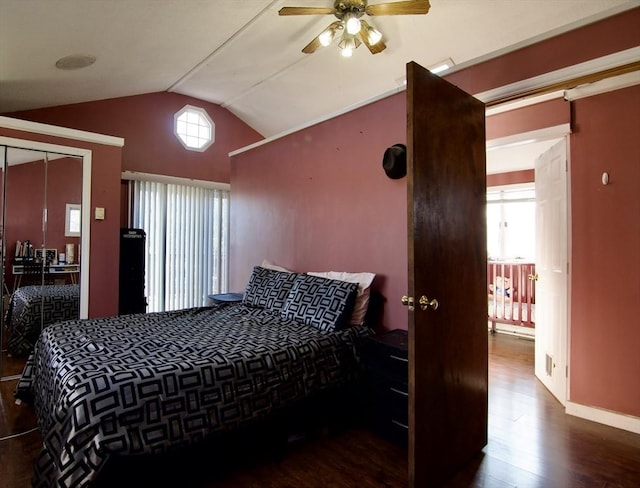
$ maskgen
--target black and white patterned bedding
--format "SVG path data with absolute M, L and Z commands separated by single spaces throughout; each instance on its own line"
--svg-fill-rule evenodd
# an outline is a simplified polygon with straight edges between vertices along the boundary
M 69 285 L 37 285 L 18 288 L 12 296 L 9 305 L 6 324 L 10 334 L 8 345 L 8 352 L 15 356 L 25 356 L 31 353 L 42 328 L 57 322 L 79 318 L 79 285 L 74 283 Z
M 92 482 L 111 454 L 129 455 L 164 452 L 171 448 L 189 445 L 216 431 L 230 430 L 331 387 L 343 385 L 356 378 L 360 369 L 359 342 L 369 331 L 363 326 L 328 332 L 285 318 L 271 311 L 236 304 L 217 307 L 66 322 L 50 326 L 42 332 L 16 391 L 16 397 L 33 401 L 44 443 L 35 467 L 34 486 L 85 486 Z

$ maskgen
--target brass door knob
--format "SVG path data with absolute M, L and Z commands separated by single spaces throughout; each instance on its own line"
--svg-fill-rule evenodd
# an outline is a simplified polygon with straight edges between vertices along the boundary
M 419 302 L 420 306 L 422 310 L 426 310 L 430 308 L 435 311 L 438 308 L 439 304 L 437 300 L 438 299 L 429 299 L 424 295 L 420 297 Z
M 401 299 L 401 301 L 404 306 L 408 306 L 409 311 L 413 311 L 415 309 L 414 304 L 414 299 L 413 297 L 409 297 L 405 295 Z
M 528 280 L 533 281 L 537 281 L 539 280 L 539 276 L 536 272 L 536 274 L 529 274 L 528 276 Z

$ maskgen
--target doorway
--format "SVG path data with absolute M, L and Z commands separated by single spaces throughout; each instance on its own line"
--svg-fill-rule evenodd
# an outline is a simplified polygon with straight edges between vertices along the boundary
M 532 330 L 511 324 L 499 324 L 498 331 L 535 338 L 535 375 L 552 394 L 564 405 L 566 401 L 567 387 L 566 366 L 568 362 L 568 269 L 569 251 L 568 238 L 569 232 L 568 185 L 567 126 L 544 130 L 544 134 L 521 134 L 499 141 L 487 141 L 487 172 L 489 181 L 501 181 L 504 185 L 498 188 L 488 185 L 488 192 L 507 189 L 521 189 L 533 184 L 535 191 L 534 201 L 535 209 L 534 229 L 532 233 L 535 244 L 534 262 L 536 270 L 528 277 L 535 281 L 535 303 L 530 305 L 530 313 L 535 317 Z M 553 210 L 549 211 L 549 202 L 554 204 Z M 492 229 L 487 230 L 490 239 Z

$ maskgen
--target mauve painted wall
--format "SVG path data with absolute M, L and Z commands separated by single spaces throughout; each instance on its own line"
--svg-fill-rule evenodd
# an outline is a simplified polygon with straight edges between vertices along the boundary
M 542 128 L 571 124 L 571 116 L 570 103 L 562 99 L 555 99 L 489 116 L 487 119 L 486 134 L 486 140 L 496 139 L 532 131 Z
M 232 157 L 231 168 L 231 290 L 243 290 L 253 266 L 267 259 L 296 271 L 325 271 L 374 272 L 377 276 L 373 286 L 387 298 L 384 308 L 384 327 L 407 329 L 407 311 L 400 303 L 401 296 L 406 293 L 407 277 L 407 225 L 406 178 L 394 180 L 388 178 L 382 168 L 382 155 L 389 145 L 406 142 L 406 105 L 403 93 Z
M 487 175 L 487 188 L 497 186 L 530 183 L 535 181 L 535 171 L 531 169 L 529 170 L 523 170 L 497 174 Z
M 8 129 L 0 127 L 0 135 L 14 138 L 87 149 L 92 150 L 91 213 L 95 207 L 105 207 L 106 219 L 101 221 L 91 220 L 90 234 L 91 241 L 89 299 L 89 317 L 103 317 L 117 314 L 118 306 L 118 267 L 113 265 L 119 261 L 119 197 L 121 170 L 122 147 L 110 146 Z
M 571 184 L 572 232 L 570 377 L 571 383 L 570 400 L 582 404 L 591 405 L 640 417 L 640 115 L 640 85 L 613 92 L 574 101 L 574 133 L 571 138 Z M 610 182 L 606 187 L 601 182 L 602 172 L 609 172 Z
M 297 270 L 340 268 L 371 271 L 384 275 L 384 286 L 379 287 L 388 299 L 385 312 L 385 328 L 407 328 L 406 311 L 396 302 L 406 289 L 406 180 L 386 180 L 379 166 L 385 146 L 406 140 L 406 119 L 404 94 L 399 94 L 275 141 L 232 158 L 232 250 L 231 261 L 232 287 L 242 289 L 252 266 L 267 258 Z M 631 345 L 638 345 L 638 326 L 640 314 L 639 284 L 638 194 L 620 193 L 608 217 L 620 211 L 625 223 L 614 236 L 600 231 L 599 220 L 590 219 L 592 209 L 581 210 L 582 205 L 590 206 L 599 184 L 603 161 L 611 161 L 611 146 L 616 146 L 617 161 L 611 177 L 624 178 L 638 188 L 638 169 L 637 124 L 632 128 L 633 113 L 639 114 L 635 88 L 623 91 L 634 95 L 624 104 L 607 108 L 608 96 L 603 96 L 602 106 L 592 107 L 593 98 L 572 102 L 577 113 L 575 132 L 571 140 L 572 172 L 580 165 L 571 182 L 572 231 L 570 361 L 570 400 L 640 417 L 638 352 Z M 445 77 L 470 93 L 476 93 L 532 76 L 640 45 L 640 9 L 635 9 L 609 19 Z M 571 121 L 571 104 L 559 99 L 542 105 L 487 118 L 487 137 L 502 137 Z M 605 279 L 593 271 L 593 261 L 607 262 L 615 255 L 613 269 L 620 270 L 620 260 L 624 260 L 624 274 L 604 273 Z M 625 128 L 615 135 L 595 128 L 618 116 L 627 121 Z M 345 219 L 353 207 L 358 208 L 357 232 L 350 232 Z M 358 176 L 349 174 L 349 162 L 371 160 Z M 601 280 L 597 288 L 599 296 L 589 290 L 595 275 Z M 579 177 L 583 171 L 593 171 L 596 180 Z M 623 301 L 618 290 L 622 287 L 626 288 Z M 583 242 L 589 242 L 587 250 L 580 250 Z M 350 241 L 342 237 L 346 227 Z M 590 313 L 599 306 L 599 314 Z M 583 118 L 593 118 L 588 125 Z M 603 226 L 608 231 L 612 221 Z
M 229 179 L 229 152 L 264 138 L 226 109 L 214 104 L 175 93 L 162 92 L 83 103 L 5 114 L 12 117 L 125 138 L 122 161 L 122 171 L 133 171 L 228 183 Z M 186 150 L 174 135 L 173 129 L 175 113 L 186 105 L 193 105 L 205 109 L 215 124 L 215 142 L 203 152 Z

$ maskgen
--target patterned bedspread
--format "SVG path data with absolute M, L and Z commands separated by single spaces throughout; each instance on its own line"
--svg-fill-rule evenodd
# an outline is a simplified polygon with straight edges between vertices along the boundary
M 259 418 L 321 390 L 342 385 L 355 378 L 360 368 L 359 342 L 369 331 L 362 326 L 329 333 L 282 317 L 275 313 L 238 305 L 65 322 L 53 325 L 43 331 L 27 364 L 16 392 L 16 397 L 33 401 L 44 442 L 35 466 L 34 486 L 86 486 L 92 481 L 111 454 L 129 455 L 164 452 L 173 447 L 189 445 L 216 431 L 233 429 L 244 422 Z
M 42 329 L 54 323 L 66 320 L 77 319 L 79 315 L 79 284 L 63 285 L 26 286 L 17 289 L 11 298 L 7 315 L 7 327 L 10 332 L 10 338 L 8 342 L 8 351 L 15 356 L 25 356 L 33 351 L 33 347 Z

